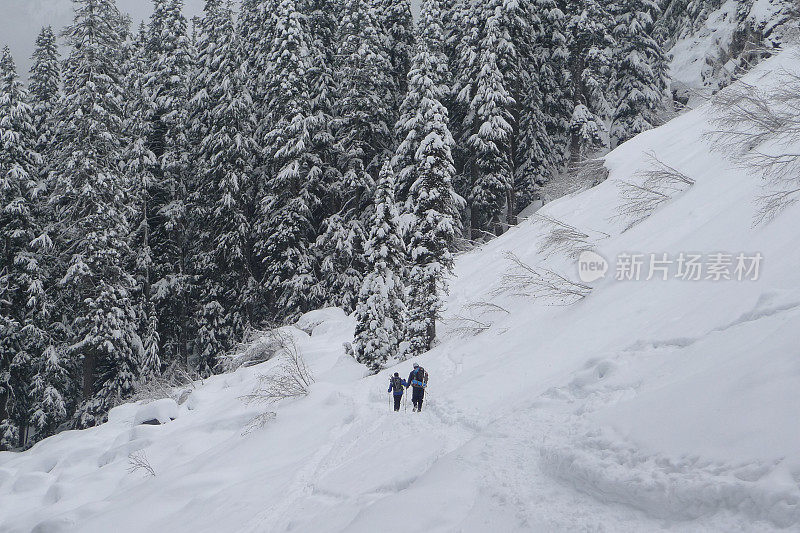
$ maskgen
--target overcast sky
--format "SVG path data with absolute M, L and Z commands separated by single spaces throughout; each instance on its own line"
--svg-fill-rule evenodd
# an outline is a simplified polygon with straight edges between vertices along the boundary
M 52 25 L 58 32 L 72 21 L 72 0 L 0 0 L 0 46 L 10 45 L 20 73 L 25 78 L 30 67 L 30 57 L 33 51 L 35 39 L 43 25 Z M 131 14 L 137 22 L 150 16 L 152 4 L 151 0 L 116 0 L 122 11 Z M 190 17 L 201 13 L 204 0 L 184 0 L 186 14 Z M 420 0 L 412 0 L 416 5 Z

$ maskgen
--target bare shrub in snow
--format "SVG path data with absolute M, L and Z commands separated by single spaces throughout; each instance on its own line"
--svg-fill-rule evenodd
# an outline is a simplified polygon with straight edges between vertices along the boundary
M 499 312 L 506 314 L 510 314 L 510 311 L 499 305 L 491 302 L 483 301 L 477 301 L 465 305 L 464 308 L 465 309 L 476 315 L 481 316 Z
M 128 456 L 129 462 L 128 473 L 134 473 L 139 471 L 143 471 L 150 476 L 155 477 L 156 473 L 154 469 L 150 463 L 144 450 L 140 450 L 132 453 Z
M 181 368 L 176 364 L 174 364 L 161 375 L 151 377 L 145 382 L 137 384 L 134 394 L 130 400 L 134 402 L 141 401 L 145 403 L 167 398 L 171 398 L 180 403 L 179 399 L 185 396 L 187 390 L 193 390 L 195 387 L 195 381 L 200 377 L 190 375 L 187 371 Z
M 494 291 L 498 294 L 507 294 L 532 298 L 543 302 L 549 305 L 570 305 L 584 298 L 590 294 L 592 289 L 589 285 L 573 281 L 547 268 L 528 265 L 511 252 L 507 252 L 506 257 L 512 264 L 501 280 L 500 287 Z
M 780 74 L 778 85 L 770 89 L 763 89 L 741 82 L 720 92 L 712 101 L 716 129 L 707 133 L 716 149 L 729 155 L 741 166 L 757 173 L 766 181 L 765 192 L 755 200 L 757 208 L 753 221 L 755 225 L 768 222 L 800 198 L 800 150 L 793 149 L 800 140 L 800 74 L 785 71 Z
M 451 333 L 458 336 L 474 336 L 491 328 L 492 324 L 490 323 L 481 321 L 477 319 L 460 315 L 455 315 L 447 321 L 451 326 Z
M 279 351 L 282 362 L 272 373 L 260 376 L 258 387 L 250 394 L 241 398 L 248 403 L 272 404 L 284 399 L 307 396 L 314 381 L 312 373 L 305 363 L 302 355 L 292 337 L 288 335 L 280 336 L 282 344 Z
M 609 175 L 609 171 L 605 166 L 605 161 L 602 157 L 601 158 L 587 159 L 570 165 L 569 169 L 558 178 L 550 181 L 545 184 L 542 189 L 542 194 L 550 200 L 557 199 L 572 194 L 589 189 L 601 183 L 607 179 Z
M 602 158 L 594 158 L 581 161 L 570 166 L 570 172 L 573 176 L 576 184 L 588 185 L 592 187 L 604 182 L 609 176 L 609 171 L 605 166 L 605 160 Z
M 583 252 L 595 249 L 595 244 L 588 234 L 575 227 L 570 225 L 555 218 L 546 215 L 536 214 L 535 219 L 548 230 L 548 232 L 538 248 L 539 253 L 548 257 L 555 253 L 560 253 L 571 259 L 577 259 Z M 608 234 L 602 234 L 607 238 Z
M 463 305 L 462 313 L 455 315 L 445 320 L 450 327 L 450 333 L 457 336 L 475 336 L 486 330 L 490 329 L 493 323 L 484 318 L 498 313 L 511 314 L 508 310 L 497 304 L 485 301 L 477 301 Z
M 270 422 L 274 420 L 277 416 L 275 412 L 271 411 L 267 411 L 258 415 L 249 421 L 242 432 L 242 435 L 245 436 L 253 432 L 264 428 Z
M 254 366 L 268 361 L 285 350 L 288 344 L 292 342 L 290 333 L 276 325 L 265 329 L 249 329 L 245 334 L 243 341 L 230 353 L 223 356 L 219 364 L 222 370 L 226 372 L 232 372 L 239 368 Z
M 624 232 L 649 217 L 661 206 L 694 185 L 695 180 L 677 169 L 662 162 L 652 152 L 647 155 L 652 166 L 647 170 L 641 172 L 637 175 L 642 179 L 641 183 L 622 181 L 618 184 L 622 201 L 618 209 L 618 218 L 624 219 L 628 222 Z

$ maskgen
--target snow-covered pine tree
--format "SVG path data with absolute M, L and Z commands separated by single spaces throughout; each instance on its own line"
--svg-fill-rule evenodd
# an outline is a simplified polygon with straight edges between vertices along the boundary
M 534 50 L 534 60 L 536 75 L 535 85 L 541 97 L 541 110 L 549 140 L 545 139 L 540 132 L 538 124 L 522 125 L 523 136 L 530 135 L 533 142 L 539 145 L 539 149 L 546 154 L 548 165 L 553 171 L 561 170 L 568 159 L 569 126 L 572 115 L 571 82 L 567 64 L 569 53 L 566 44 L 565 28 L 566 16 L 555 0 L 533 0 L 533 5 L 538 15 L 539 24 L 536 33 L 536 42 Z M 538 150 L 530 149 L 528 154 L 537 154 Z M 535 96 L 529 101 L 535 106 Z M 530 166 L 538 166 L 535 160 Z
M 476 81 L 476 92 L 470 105 L 475 118 L 475 130 L 467 142 L 474 159 L 472 165 L 473 179 L 469 196 L 472 238 L 476 239 L 489 232 L 499 235 L 502 231 L 504 209 L 508 209 L 508 191 L 513 188 L 512 147 L 514 132 L 512 110 L 516 103 L 506 87 L 506 81 L 498 63 L 498 52 L 505 50 L 503 44 L 506 40 L 504 34 L 502 4 L 498 1 L 493 13 L 487 15 L 485 35 L 481 41 L 480 71 Z
M 403 282 L 400 274 L 403 268 L 405 252 L 399 228 L 398 212 L 394 200 L 394 181 L 391 166 L 388 160 L 382 168 L 374 196 L 374 205 L 370 219 L 370 232 L 364 248 L 365 258 L 368 270 L 360 289 L 356 314 L 356 326 L 353 347 L 356 359 L 376 373 L 382 368 L 388 359 L 397 355 L 398 347 L 403 336 L 405 312 Z
M 338 82 L 336 90 L 338 95 L 334 129 L 341 178 L 338 183 L 329 183 L 326 198 L 332 208 L 315 246 L 318 255 L 321 259 L 320 278 L 329 305 L 337 305 L 352 312 L 357 301 L 359 288 L 366 268 L 363 259 L 365 213 L 368 213 L 380 161 L 386 157 L 391 149 L 392 100 L 395 90 L 390 61 L 380 32 L 376 10 L 371 0 L 346 0 L 343 6 L 340 25 L 337 32 L 334 77 Z
M 570 125 L 570 157 L 572 162 L 578 162 L 607 144 L 607 133 L 605 123 L 611 117 L 612 109 L 609 100 L 613 101 L 611 90 L 614 40 L 612 34 L 614 27 L 614 19 L 599 0 L 573 0 L 567 4 L 570 17 L 567 27 L 568 46 L 570 54 L 570 65 L 573 101 L 574 105 Z
M 191 247 L 187 216 L 187 199 L 192 170 L 188 124 L 189 78 L 192 72 L 192 60 L 186 20 L 182 13 L 183 0 L 154 0 L 154 10 L 149 23 L 145 57 L 149 67 L 144 76 L 142 94 L 149 108 L 146 112 L 149 125 L 148 148 L 157 159 L 153 182 L 146 187 L 147 221 L 150 228 L 149 245 L 152 252 L 151 292 L 147 299 L 147 306 L 155 305 L 162 356 L 166 363 L 178 362 L 187 366 L 191 315 L 192 273 L 188 261 Z
M 151 242 L 151 219 L 152 200 L 150 193 L 155 183 L 155 175 L 158 170 L 156 158 L 150 147 L 153 136 L 153 125 L 150 121 L 153 103 L 145 86 L 150 65 L 148 49 L 149 39 L 148 29 L 142 21 L 136 38 L 129 43 L 128 62 L 125 66 L 125 76 L 124 128 L 128 135 L 128 144 L 125 148 L 124 163 L 132 187 L 131 196 L 132 213 L 131 218 L 132 233 L 130 237 L 134 263 L 133 271 L 136 281 L 136 288 L 133 294 L 136 299 L 140 333 L 144 350 L 140 380 L 145 380 L 160 373 L 160 349 L 158 329 L 158 319 L 152 293 L 154 263 Z
M 379 20 L 388 41 L 388 52 L 391 65 L 391 72 L 396 90 L 394 108 L 398 109 L 407 91 L 407 78 L 414 50 L 415 37 L 414 24 L 410 0 L 374 0 L 377 6 Z
M 667 60 L 663 51 L 652 35 L 653 25 L 653 18 L 660 11 L 654 0 L 614 1 L 610 9 L 615 19 L 614 37 L 618 41 L 615 74 L 616 107 L 614 112 L 611 131 L 612 147 L 615 147 L 634 136 L 655 126 L 657 122 L 657 111 L 663 103 L 668 85 Z
M 347 198 L 355 191 L 368 205 L 370 196 L 364 197 L 364 189 L 371 189 L 381 164 L 392 148 L 392 98 L 396 90 L 390 60 L 381 37 L 376 9 L 369 0 L 346 0 L 338 35 L 335 65 L 335 77 L 339 82 L 339 96 L 336 134 L 338 142 L 342 145 L 344 181 L 350 188 L 342 192 Z M 361 175 L 365 170 L 370 176 Z
M 36 135 L 32 110 L 27 101 L 27 94 L 18 77 L 14 61 L 9 48 L 5 47 L 0 55 L 0 449 L 24 445 L 30 410 L 29 384 L 32 377 L 32 361 L 37 360 L 43 349 L 43 335 L 40 329 L 44 290 L 39 260 L 32 248 L 32 243 L 39 235 L 36 204 L 38 187 L 37 176 L 41 156 L 35 151 Z
M 454 96 L 449 110 L 453 126 L 452 130 L 456 143 L 453 153 L 457 171 L 454 184 L 457 193 L 465 198 L 469 197 L 473 176 L 474 162 L 469 144 L 469 140 L 475 129 L 475 115 L 471 105 L 476 93 L 476 82 L 480 68 L 480 42 L 484 27 L 480 3 L 470 0 L 457 0 L 452 9 L 450 34 L 451 46 L 454 54 L 451 60 L 450 66 L 452 77 L 452 92 Z M 470 220 L 465 211 L 462 215 L 468 228 Z
M 395 127 L 399 141 L 392 163 L 396 177 L 396 200 L 404 212 L 412 212 L 413 206 L 410 196 L 411 187 L 417 180 L 417 153 L 428 129 L 426 113 L 428 106 L 441 106 L 451 91 L 447 85 L 450 77 L 447 58 L 444 54 L 444 31 L 441 23 L 442 17 L 441 0 L 426 0 L 420 13 L 417 44 L 407 82 L 408 90 L 400 108 L 401 116 Z
M 252 227 L 246 211 L 246 196 L 253 172 L 252 165 L 258 149 L 253 137 L 255 127 L 250 94 L 247 88 L 246 69 L 241 56 L 231 1 L 207 0 L 198 43 L 197 90 L 192 98 L 193 132 L 199 141 L 195 155 L 197 182 L 192 198 L 194 225 L 198 234 L 192 261 L 199 277 L 199 300 L 195 312 L 196 334 L 192 351 L 194 365 L 203 376 L 214 372 L 218 356 L 228 351 L 240 339 L 251 321 L 255 283 L 252 274 Z
M 321 196 L 334 198 L 336 192 L 330 190 L 341 182 L 341 173 L 337 167 L 338 157 L 335 139 L 332 133 L 333 121 L 337 99 L 337 85 L 334 74 L 338 4 L 335 0 L 305 0 L 305 8 L 309 14 L 307 18 L 309 35 L 311 40 L 309 73 L 312 108 L 319 121 L 314 138 L 315 149 L 321 158 L 324 169 Z M 323 202 L 315 212 L 315 227 L 319 228 L 327 217 L 337 212 L 338 206 L 333 202 Z
M 322 158 L 314 150 L 314 139 L 318 129 L 325 126 L 314 113 L 310 90 L 311 40 L 305 16 L 299 11 L 297 0 L 281 0 L 276 15 L 275 33 L 269 61 L 272 66 L 267 83 L 267 105 L 275 122 L 273 127 L 263 139 L 267 178 L 266 189 L 256 230 L 256 249 L 261 255 L 265 272 L 265 288 L 271 296 L 271 302 L 277 314 L 292 319 L 314 307 L 312 290 L 317 285 L 311 246 L 315 238 L 313 214 L 321 202 L 318 196 L 322 183 L 324 170 Z
M 448 92 L 444 83 L 445 57 L 441 50 L 442 38 L 440 0 L 425 0 L 421 8 L 419 41 L 409 77 L 409 95 L 405 102 L 410 106 L 415 100 L 418 119 L 415 132 L 414 181 L 410 188 L 410 203 L 414 222 L 410 231 L 408 293 L 407 355 L 416 356 L 428 350 L 436 336 L 436 320 L 441 309 L 443 293 L 447 291 L 445 275 L 452 269 L 453 263 L 451 252 L 459 232 L 459 214 L 452 182 L 455 171 L 451 149 L 455 144 L 448 126 L 448 113 L 441 100 Z
M 60 97 L 60 83 L 61 79 L 60 60 L 57 46 L 56 37 L 51 27 L 47 26 L 42 29 L 36 40 L 35 50 L 32 57 L 33 63 L 30 72 L 29 93 L 34 116 L 34 123 L 37 139 L 36 150 L 44 156 L 51 151 L 50 147 L 55 134 L 53 130 L 55 107 Z
M 78 413 L 78 425 L 85 427 L 101 422 L 109 408 L 132 392 L 139 370 L 142 348 L 137 329 L 137 317 L 131 293 L 135 286 L 134 278 L 126 269 L 132 253 L 128 244 L 131 183 L 120 168 L 126 136 L 123 130 L 121 17 L 113 0 L 75 0 L 75 20 L 65 33 L 72 50 L 64 65 L 64 95 L 59 105 L 57 151 L 54 157 L 51 205 L 58 223 L 55 227 L 55 257 L 60 296 L 57 314 L 63 317 L 70 334 L 66 343 L 70 355 L 82 364 L 82 405 Z

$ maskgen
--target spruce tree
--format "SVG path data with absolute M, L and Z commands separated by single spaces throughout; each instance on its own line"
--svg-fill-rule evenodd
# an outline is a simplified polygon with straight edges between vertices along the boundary
M 612 35 L 613 19 L 602 3 L 595 0 L 568 2 L 571 16 L 567 26 L 568 46 L 570 53 L 570 67 L 572 83 L 573 109 L 570 125 L 570 157 L 573 162 L 577 162 L 589 155 L 592 151 L 605 146 L 607 133 L 605 123 L 610 118 L 612 111 L 609 100 L 614 101 L 611 93 L 613 50 L 615 43 Z
M 314 307 L 312 289 L 316 284 L 313 253 L 310 246 L 314 239 L 313 212 L 321 202 L 318 196 L 323 178 L 323 160 L 314 149 L 315 134 L 322 125 L 318 115 L 314 115 L 310 93 L 310 39 L 306 19 L 298 9 L 297 0 L 281 0 L 276 17 L 275 35 L 269 59 L 272 68 L 268 83 L 268 106 L 276 122 L 264 139 L 264 156 L 269 162 L 265 196 L 258 226 L 257 247 L 262 255 L 266 274 L 264 287 L 273 295 L 275 308 L 285 317 L 294 318 Z
M 536 90 L 527 104 L 539 107 L 542 112 L 547 138 L 541 132 L 537 123 L 522 126 L 524 134 L 529 136 L 531 142 L 538 145 L 538 149 L 530 149 L 529 154 L 544 153 L 549 170 L 548 175 L 562 170 L 568 158 L 569 127 L 572 117 L 573 107 L 571 93 L 571 83 L 568 65 L 569 52 L 565 33 L 567 18 L 555 0 L 532 0 L 539 21 L 534 50 L 534 59 L 536 78 L 532 85 Z M 535 160 L 529 165 L 533 168 L 540 168 Z M 537 96 L 541 98 L 541 107 L 536 102 Z M 545 180 L 548 176 L 542 175 L 540 179 Z
M 419 44 L 409 77 L 409 95 L 405 103 L 415 102 L 417 112 L 416 149 L 414 153 L 413 183 L 410 188 L 409 202 L 414 221 L 410 233 L 408 288 L 408 355 L 415 356 L 428 350 L 436 336 L 436 320 L 441 309 L 443 295 L 446 291 L 446 276 L 453 266 L 452 250 L 459 231 L 458 208 L 452 182 L 455 172 L 452 150 L 455 143 L 448 126 L 448 113 L 441 100 L 447 93 L 443 78 L 445 57 L 441 50 L 442 38 L 440 0 L 424 0 L 421 11 Z
M 405 307 L 404 302 L 404 288 L 400 274 L 404 260 L 404 247 L 399 231 L 398 213 L 394 201 L 394 181 L 391 166 L 387 161 L 381 171 L 374 197 L 374 205 L 370 222 L 370 233 L 365 245 L 365 257 L 368 269 L 360 290 L 356 314 L 356 328 L 353 346 L 356 359 L 377 373 L 389 358 L 396 356 L 399 344 L 403 336 Z
M 37 178 L 40 156 L 35 150 L 36 136 L 32 110 L 27 101 L 27 94 L 19 80 L 10 50 L 6 46 L 0 56 L 0 450 L 24 444 L 30 406 L 31 402 L 28 387 L 31 377 L 32 364 L 42 351 L 43 338 L 41 318 L 44 293 L 39 260 L 32 247 L 32 243 L 39 235 L 36 204 Z
M 658 6 L 653 0 L 635 0 L 628 2 L 614 2 L 610 8 L 615 19 L 614 35 L 618 44 L 617 51 L 615 85 L 616 101 L 611 134 L 613 148 L 636 135 L 655 126 L 657 122 L 657 112 L 664 99 L 668 84 L 667 61 L 664 53 L 652 35 L 653 27 L 653 17 L 660 12 Z
M 471 213 L 472 239 L 478 238 L 487 231 L 499 235 L 503 227 L 502 212 L 509 207 L 507 203 L 508 192 L 513 186 L 513 174 L 511 157 L 514 132 L 511 111 L 516 104 L 509 92 L 498 62 L 498 51 L 502 51 L 504 41 L 502 19 L 502 6 L 496 5 L 494 13 L 488 16 L 485 35 L 481 42 L 480 70 L 476 82 L 476 92 L 470 105 L 475 118 L 475 132 L 469 137 L 468 145 L 473 154 L 473 178 L 469 198 Z
M 153 200 L 150 194 L 155 184 L 158 171 L 156 156 L 150 149 L 153 136 L 152 111 L 154 106 L 146 87 L 147 76 L 151 65 L 148 51 L 149 37 L 147 28 L 142 22 L 137 37 L 129 45 L 128 62 L 125 67 L 126 76 L 125 83 L 124 128 L 128 135 L 128 144 L 125 149 L 124 164 L 132 187 L 131 196 L 131 246 L 134 253 L 134 266 L 133 271 L 136 281 L 134 296 L 137 301 L 137 311 L 139 318 L 139 329 L 143 344 L 144 356 L 141 366 L 141 379 L 145 380 L 160 373 L 161 362 L 160 357 L 161 350 L 158 328 L 158 318 L 152 292 L 155 264 L 152 247 L 151 211 L 153 207 Z
M 396 89 L 394 79 L 391 75 L 391 64 L 379 31 L 379 22 L 375 7 L 367 0 L 346 0 L 339 32 L 335 68 L 335 75 L 339 82 L 339 97 L 336 135 L 342 147 L 344 182 L 351 187 L 345 194 L 371 187 L 383 161 L 392 146 L 392 137 L 390 127 L 394 122 L 392 118 L 392 98 Z
M 362 258 L 365 234 L 364 225 L 380 162 L 387 156 L 392 145 L 392 137 L 389 126 L 392 122 L 392 99 L 395 92 L 394 80 L 391 75 L 391 62 L 381 35 L 375 6 L 368 0 L 347 0 L 344 4 L 338 33 L 334 69 L 338 98 L 334 127 L 341 179 L 336 183 L 329 183 L 329 200 L 334 208 L 325 222 L 315 248 L 322 259 L 320 274 L 325 294 L 329 295 L 327 303 L 341 306 L 348 311 L 352 311 L 357 300 L 359 287 L 366 267 Z
M 379 12 L 379 20 L 387 39 L 388 52 L 391 65 L 391 72 L 394 82 L 396 94 L 394 107 L 398 108 L 407 91 L 407 78 L 414 52 L 415 34 L 410 0 L 377 0 Z
M 153 182 L 148 184 L 144 191 L 147 210 L 147 223 L 150 228 L 149 245 L 152 252 L 152 268 L 150 274 L 152 288 L 146 296 L 146 307 L 155 307 L 156 317 L 149 317 L 148 322 L 157 321 L 157 330 L 163 350 L 162 356 L 167 363 L 177 362 L 187 366 L 190 329 L 192 274 L 189 262 L 190 248 L 187 207 L 192 170 L 191 154 L 188 127 L 189 78 L 192 72 L 192 60 L 186 20 L 182 14 L 183 0 L 154 0 L 154 9 L 148 28 L 145 59 L 148 65 L 143 81 L 142 94 L 149 108 L 146 112 L 149 132 L 147 148 L 154 154 L 158 165 L 153 169 Z
M 77 423 L 83 427 L 100 423 L 108 409 L 132 392 L 138 373 L 142 352 L 132 291 L 135 286 L 134 278 L 127 269 L 131 253 L 127 238 L 130 233 L 130 181 L 120 168 L 126 137 L 123 127 L 122 20 L 113 0 L 76 0 L 74 22 L 65 33 L 71 52 L 64 67 L 64 95 L 59 105 L 58 150 L 54 157 L 53 190 L 50 203 L 59 222 L 55 229 L 56 266 L 61 297 L 58 311 L 63 317 L 70 334 L 65 344 L 70 355 L 82 365 L 82 403 Z
M 194 118 L 193 131 L 199 142 L 195 156 L 197 183 L 192 199 L 194 224 L 197 232 L 193 261 L 199 278 L 199 301 L 195 311 L 196 337 L 193 343 L 193 363 L 202 376 L 214 372 L 218 356 L 228 351 L 240 339 L 251 320 L 255 282 L 252 273 L 252 227 L 246 211 L 246 196 L 253 172 L 252 165 L 257 149 L 253 136 L 255 126 L 250 95 L 247 89 L 246 73 L 235 28 L 231 3 L 218 0 L 207 0 L 198 43 L 198 88 L 192 100 Z
M 34 118 L 34 124 L 37 139 L 36 150 L 44 156 L 49 152 L 55 133 L 53 132 L 55 108 L 60 97 L 60 83 L 61 79 L 60 62 L 56 39 L 53 29 L 49 26 L 42 29 L 36 40 L 36 46 L 32 58 L 33 63 L 30 71 L 29 92 Z

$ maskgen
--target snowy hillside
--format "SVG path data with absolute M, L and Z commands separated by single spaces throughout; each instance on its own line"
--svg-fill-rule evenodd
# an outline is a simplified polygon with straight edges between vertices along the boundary
M 343 343 L 352 339 L 353 321 L 335 308 L 313 313 L 290 332 L 316 378 L 309 397 L 278 403 L 276 419 L 244 435 L 251 419 L 264 410 L 241 401 L 277 363 L 270 362 L 199 382 L 182 405 L 165 402 L 117 407 L 102 427 L 59 434 L 22 453 L 0 452 L 0 532 L 173 532 L 468 531 L 763 531 L 800 528 L 800 364 L 797 357 L 800 334 L 799 206 L 786 211 L 769 225 L 752 228 L 753 203 L 762 183 L 708 148 L 709 108 L 702 107 L 631 140 L 607 156 L 610 179 L 593 189 L 547 205 L 542 212 L 582 230 L 612 266 L 605 279 L 592 283 L 591 294 L 570 306 L 552 306 L 497 290 L 511 265 L 505 252 L 512 252 L 523 262 L 577 279 L 575 261 L 556 253 L 547 258 L 538 250 L 546 236 L 542 219 L 533 218 L 458 260 L 439 346 L 419 359 L 431 376 L 424 412 L 390 412 L 386 390 L 389 373 L 409 374 L 409 361 L 371 377 L 344 352 Z M 645 280 L 617 281 L 613 265 L 620 254 L 724 254 L 764 257 L 757 280 Z M 629 231 L 618 213 L 621 180 L 633 181 L 654 162 L 647 153 L 695 180 L 696 184 Z M 745 80 L 761 86 L 773 83 L 780 68 L 797 69 L 796 51 L 787 51 L 759 65 Z M 140 469 L 129 472 L 130 457 L 146 458 L 155 475 Z M 165 425 L 139 425 L 155 416 Z

